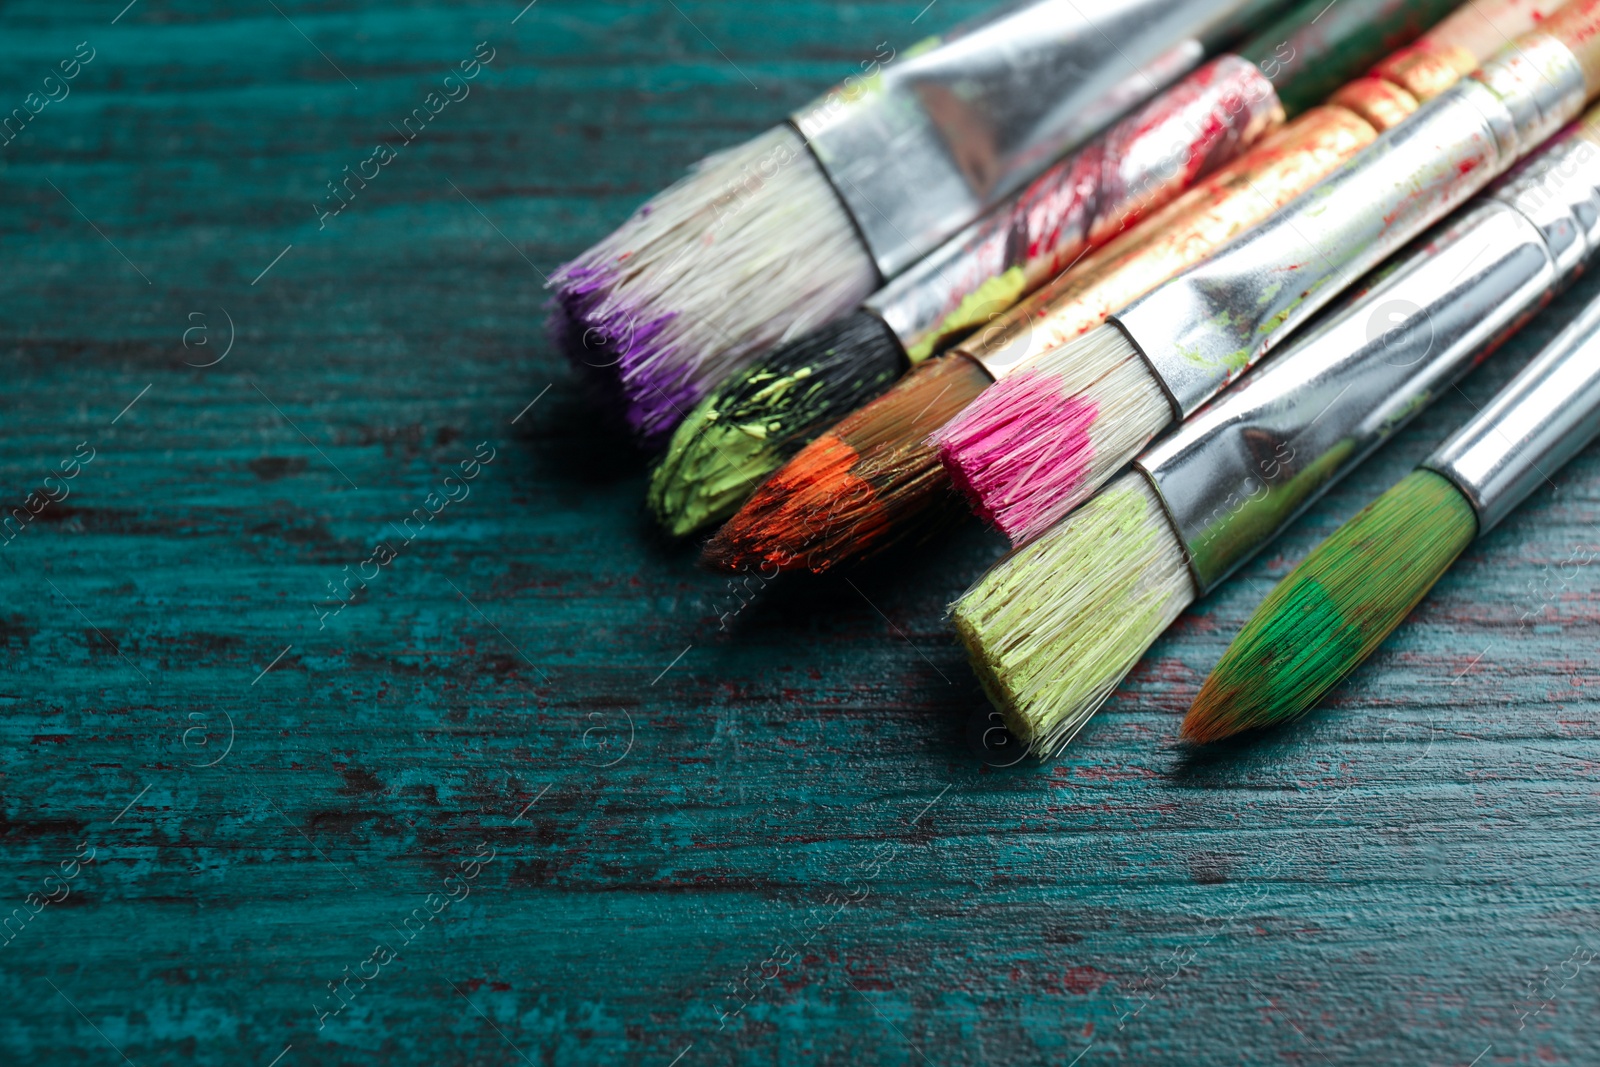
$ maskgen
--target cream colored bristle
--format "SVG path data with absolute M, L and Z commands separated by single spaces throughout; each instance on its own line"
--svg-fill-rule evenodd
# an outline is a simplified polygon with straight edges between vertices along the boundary
M 941 459 L 978 511 L 1020 545 L 1033 540 L 1098 489 L 1173 419 L 1172 408 L 1164 391 L 1136 348 L 1120 329 L 1107 325 L 1047 353 L 1000 381 L 938 435 Z
M 1152 487 L 1142 473 L 1127 473 L 1033 543 L 1006 556 L 951 607 L 953 619 L 975 669 L 1011 731 L 1042 759 L 1067 745 L 1159 636 L 1197 596 L 1182 548 Z
M 567 329 L 588 337 L 608 337 L 625 392 L 639 394 L 636 422 L 647 432 L 662 432 L 723 378 L 769 348 L 808 331 L 861 302 L 879 283 L 876 269 L 843 205 L 803 140 L 787 124 L 703 161 L 688 177 L 654 197 L 617 230 L 559 271 L 552 281 L 569 305 L 582 308 L 580 319 Z

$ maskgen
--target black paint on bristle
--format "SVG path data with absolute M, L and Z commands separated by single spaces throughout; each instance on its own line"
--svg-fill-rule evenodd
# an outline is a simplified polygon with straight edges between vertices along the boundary
M 772 437 L 786 460 L 846 414 L 881 395 L 906 369 L 906 357 L 899 339 L 879 317 L 867 311 L 858 310 L 778 348 L 751 370 L 739 376 L 735 387 L 724 395 L 723 407 L 731 421 L 765 421 L 775 427 Z M 780 380 L 795 382 L 793 387 L 774 391 L 772 384 Z
M 846 414 L 880 396 L 904 371 L 906 360 L 899 340 L 879 317 L 859 310 L 776 349 L 753 366 L 734 375 L 690 413 L 677 430 L 651 480 L 646 502 L 666 530 L 681 536 L 731 515 L 766 477 Z

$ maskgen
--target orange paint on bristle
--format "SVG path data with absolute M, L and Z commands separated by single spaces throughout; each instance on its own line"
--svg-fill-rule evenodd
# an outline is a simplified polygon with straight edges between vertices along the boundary
M 1191 743 L 1200 744 L 1210 744 L 1228 737 L 1237 732 L 1229 721 L 1217 713 L 1215 707 L 1233 698 L 1233 694 L 1204 692 L 1186 715 L 1181 725 L 1180 736 Z
M 779 571 L 810 569 L 818 573 L 827 568 L 840 535 L 848 530 L 869 541 L 884 524 L 876 509 L 873 488 L 853 473 L 861 456 L 832 432 L 816 439 L 771 476 L 706 545 L 701 559 L 708 565 L 736 571 L 774 567 Z
M 778 470 L 707 545 L 702 559 L 710 565 L 735 569 L 756 565 L 821 573 L 845 561 L 863 558 L 898 542 L 907 534 L 926 535 L 929 527 L 913 520 L 957 500 L 926 438 L 968 404 L 992 381 L 985 370 L 964 357 L 944 356 L 925 362 L 882 396 L 847 417 Z

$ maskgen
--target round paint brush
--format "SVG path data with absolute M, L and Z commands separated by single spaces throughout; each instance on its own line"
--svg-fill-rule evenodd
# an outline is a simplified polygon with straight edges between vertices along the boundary
M 1189 415 L 1373 265 L 1474 194 L 1569 120 L 1600 90 L 1600 0 L 1573 0 L 1536 29 L 1506 46 L 1495 59 L 1391 129 L 1311 189 L 1223 249 L 1110 316 L 1106 324 L 1040 357 L 991 391 L 939 436 L 940 458 L 979 511 L 1020 544 L 1031 540 L 1078 505 L 1152 438 Z
M 679 537 L 732 514 L 762 480 L 839 417 L 878 396 L 906 370 L 945 349 L 1147 215 L 1159 209 L 1385 54 L 1411 41 L 1454 6 L 1456 0 L 1345 0 L 1331 9 L 1325 0 L 1309 0 L 1228 54 L 1217 57 L 1030 183 L 1023 191 L 960 232 L 850 313 L 775 349 L 728 378 L 694 408 L 674 433 L 663 458 L 652 473 L 646 502 L 663 527 Z
M 932 532 L 959 498 L 927 438 L 952 420 L 998 378 L 1059 343 L 1096 327 L 1105 315 L 1175 276 L 1310 187 L 1418 106 L 1418 100 L 1473 69 L 1481 59 L 1471 48 L 1492 52 L 1558 4 L 1551 0 L 1501 0 L 1459 10 L 1419 41 L 1378 64 L 1378 75 L 1351 82 L 1327 105 L 1313 108 L 1175 201 L 1087 257 L 947 356 L 930 359 L 878 398 L 839 422 L 772 475 L 706 547 L 707 562 L 737 570 L 754 564 L 820 571 Z
M 751 358 L 844 312 L 1042 171 L 1049 163 L 1190 70 L 1210 46 L 1242 31 L 1278 0 L 1104 0 L 1088 18 L 1072 0 L 1034 0 L 1006 6 L 986 20 L 910 49 L 899 60 L 887 42 L 845 83 L 764 135 L 703 161 L 689 176 L 644 204 L 623 226 L 553 274 L 552 335 L 643 444 L 659 443 L 712 385 Z
M 1356 667 L 1393 631 L 1473 540 L 1488 532 L 1552 473 L 1600 434 L 1600 303 L 1590 305 L 1499 393 L 1494 401 L 1427 460 L 1314 549 L 1264 600 L 1209 676 L 1182 726 L 1185 738 L 1203 743 L 1299 717 Z M 1600 202 L 1589 204 L 1591 221 Z
M 1035 541 L 1003 558 L 951 607 L 953 620 L 985 688 L 1013 733 L 1039 757 L 1056 753 L 1076 735 L 1161 633 L 1191 604 L 1220 585 L 1323 493 L 1486 356 L 1591 261 L 1600 244 L 1600 109 L 1595 109 L 1512 175 L 1380 268 L 1258 369 L 1136 460 L 1130 469 Z

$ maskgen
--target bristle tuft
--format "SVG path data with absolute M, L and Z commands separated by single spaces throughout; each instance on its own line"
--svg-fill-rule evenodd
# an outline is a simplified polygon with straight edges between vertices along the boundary
M 975 362 L 958 355 L 927 361 L 876 400 L 848 416 L 772 475 L 706 547 L 706 562 L 735 569 L 753 563 L 822 573 L 841 563 L 864 558 L 911 537 L 929 534 L 957 499 L 924 438 L 956 414 L 991 381 Z
M 895 335 L 878 316 L 859 310 L 775 350 L 751 367 L 737 373 L 699 404 L 674 434 L 664 457 L 653 473 L 646 500 L 663 527 L 679 537 L 732 514 L 765 478 L 842 415 L 880 395 L 904 369 L 905 358 Z
M 644 204 L 623 226 L 555 273 L 550 282 L 557 299 L 550 332 L 580 370 L 596 378 L 642 443 L 657 444 L 715 384 L 762 351 L 804 333 L 859 303 L 878 284 L 877 272 L 845 210 L 805 144 L 791 128 L 782 125 L 738 147 L 704 159 L 691 174 Z
M 1069 743 L 1153 642 L 1197 596 L 1182 548 L 1148 480 L 1138 472 L 1127 473 L 1033 543 L 1006 556 L 951 607 L 953 620 L 983 685 L 1013 733 L 1041 758 L 1056 753 Z
M 1043 533 L 1096 490 L 1172 420 L 1172 410 L 1166 395 L 1134 346 L 1120 329 L 1104 325 L 1070 344 L 1051 351 L 997 383 L 935 438 L 942 464 L 977 512 L 1002 530 L 1016 544 L 1024 544 Z
M 812 568 L 811 551 L 828 547 L 828 537 L 815 534 L 839 527 L 868 529 L 872 524 L 873 511 L 870 488 L 852 475 L 860 456 L 834 434 L 826 434 L 805 448 L 774 474 L 705 546 L 702 559 L 709 565 L 734 571 L 771 566 L 783 571 Z M 815 511 L 820 501 L 824 510 Z
M 1455 486 L 1437 473 L 1420 469 L 1407 476 L 1315 548 L 1262 602 L 1206 681 L 1183 725 L 1183 736 L 1202 744 L 1245 730 L 1268 726 L 1302 715 L 1374 650 L 1433 586 L 1476 534 L 1478 520 L 1471 506 Z

